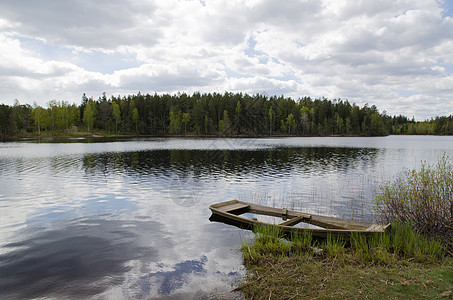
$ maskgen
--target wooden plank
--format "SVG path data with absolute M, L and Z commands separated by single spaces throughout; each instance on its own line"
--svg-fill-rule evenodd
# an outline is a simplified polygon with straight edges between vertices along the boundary
M 366 231 L 373 232 L 371 231 L 378 232 L 385 232 L 386 229 L 388 225 L 372 224 L 370 227 L 365 230 Z
M 364 230 L 370 226 L 370 223 L 363 222 L 350 220 L 345 220 L 332 217 L 313 215 L 312 214 L 312 218 L 310 222 L 311 224 L 329 229 L 331 229 Z
M 210 208 L 218 209 L 224 206 L 231 204 L 239 203 L 239 201 L 237 200 L 231 200 L 223 202 L 210 205 Z
M 217 209 L 224 211 L 229 212 L 237 210 L 244 209 L 249 207 L 249 205 L 241 203 L 235 203 L 227 205 L 220 207 Z
M 260 205 L 252 204 L 250 206 L 250 212 L 252 213 L 277 217 L 283 217 L 283 210 L 280 208 L 269 207 Z M 298 216 L 299 215 L 295 212 L 288 210 L 286 212 L 286 217 L 289 218 L 293 218 Z
M 280 223 L 279 226 L 293 226 L 305 220 L 305 216 L 299 216 L 294 218 L 293 218 L 284 222 Z

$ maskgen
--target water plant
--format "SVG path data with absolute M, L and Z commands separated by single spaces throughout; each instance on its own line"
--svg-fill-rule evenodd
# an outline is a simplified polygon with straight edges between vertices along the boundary
M 325 249 L 327 255 L 335 258 L 342 257 L 345 251 L 345 248 L 346 242 L 340 239 L 333 238 L 331 235 L 328 235 L 326 240 L 324 244 L 320 247 Z
M 255 237 L 252 242 L 243 241 L 241 249 L 243 254 L 244 260 L 247 264 L 253 264 L 262 258 L 263 254 L 273 255 L 275 256 L 284 255 L 289 252 L 291 246 L 283 237 L 283 232 L 276 226 L 269 225 L 263 224 L 264 225 L 255 226 L 254 231 Z
M 388 182 L 381 186 L 380 191 L 375 200 L 374 208 L 378 222 L 386 223 L 395 222 L 403 224 L 410 223 L 416 232 L 440 239 L 452 249 L 453 231 L 453 165 L 451 160 L 445 153 L 435 166 L 423 162 L 419 170 L 406 170 L 401 173 L 392 181 Z

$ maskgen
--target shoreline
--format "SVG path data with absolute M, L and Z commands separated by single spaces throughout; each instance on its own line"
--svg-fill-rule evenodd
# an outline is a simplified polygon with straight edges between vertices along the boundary
M 340 135 L 298 135 L 276 134 L 271 135 L 249 134 L 236 134 L 232 135 L 216 134 L 195 134 L 191 133 L 185 134 L 161 134 L 157 135 L 135 134 L 113 134 L 101 132 L 95 132 L 91 133 L 85 132 L 78 132 L 76 133 L 57 133 L 48 135 L 22 134 L 11 136 L 0 136 L 1 141 L 21 140 L 36 139 L 44 139 L 67 138 L 143 138 L 276 138 L 299 137 L 380 137 L 391 136 L 389 135 L 377 135 L 373 136 L 365 135 L 348 135 L 344 134 Z

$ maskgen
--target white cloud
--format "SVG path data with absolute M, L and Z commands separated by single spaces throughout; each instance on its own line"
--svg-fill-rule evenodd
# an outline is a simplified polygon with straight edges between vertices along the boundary
M 112 75 L 112 85 L 124 89 L 131 87 L 135 90 L 162 92 L 170 91 L 171 92 L 182 91 L 187 87 L 203 87 L 216 82 L 223 75 L 214 65 L 210 68 L 202 68 L 205 66 L 200 66 L 189 61 L 179 61 L 178 63 L 170 64 L 163 63 L 145 64 L 137 68 L 116 72 Z
M 431 0 L 384 0 L 372 1 L 308 0 L 272 1 L 268 0 L 200 1 L 92 1 L 80 0 L 67 2 L 46 0 L 20 1 L 5 0 L 0 3 L 0 100 L 11 105 L 15 98 L 30 103 L 36 100 L 43 105 L 51 99 L 61 99 L 78 102 L 83 93 L 97 97 L 105 91 L 109 94 L 147 92 L 207 92 L 240 91 L 252 93 L 283 94 L 296 98 L 305 96 L 349 99 L 359 104 L 370 103 L 391 114 L 415 115 L 419 120 L 441 113 L 453 114 L 453 104 L 450 97 L 453 77 L 453 19 L 448 16 L 446 2 Z
M 93 1 L 82 0 L 70 1 L 36 0 L 24 0 L 19 3 L 13 0 L 4 0 L 0 5 L 3 17 L 15 24 L 14 29 L 18 34 L 33 37 L 38 37 L 61 46 L 71 46 L 89 49 L 99 48 L 108 50 L 124 44 L 128 45 L 141 43 L 154 44 L 160 35 L 158 26 L 154 27 L 153 24 L 159 22 L 159 18 L 154 15 L 155 8 L 152 2 L 111 0 Z
M 294 94 L 297 90 L 297 84 L 294 80 L 284 81 L 276 79 L 270 79 L 265 77 L 257 76 L 256 77 L 244 78 L 234 78 L 229 81 L 229 90 L 236 92 L 246 92 L 252 94 L 258 93 L 270 96 L 275 95 L 290 95 Z

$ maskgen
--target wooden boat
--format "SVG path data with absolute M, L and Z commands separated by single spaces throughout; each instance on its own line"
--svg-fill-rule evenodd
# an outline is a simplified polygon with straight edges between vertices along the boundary
M 210 208 L 212 215 L 210 221 L 217 221 L 236 226 L 240 228 L 251 230 L 257 225 L 277 225 L 287 237 L 294 233 L 306 231 L 311 231 L 313 238 L 326 239 L 329 235 L 335 239 L 349 240 L 351 232 L 358 232 L 367 235 L 378 233 L 384 233 L 390 228 L 390 224 L 382 225 L 372 223 L 341 219 L 337 218 L 297 212 L 285 208 L 281 209 L 244 202 L 236 200 L 232 200 L 211 205 Z M 261 222 L 256 219 L 252 219 L 242 216 L 243 213 L 248 213 L 260 215 L 264 215 L 282 218 L 282 222 L 278 224 L 272 224 Z M 319 227 L 313 228 L 293 227 L 302 222 Z

